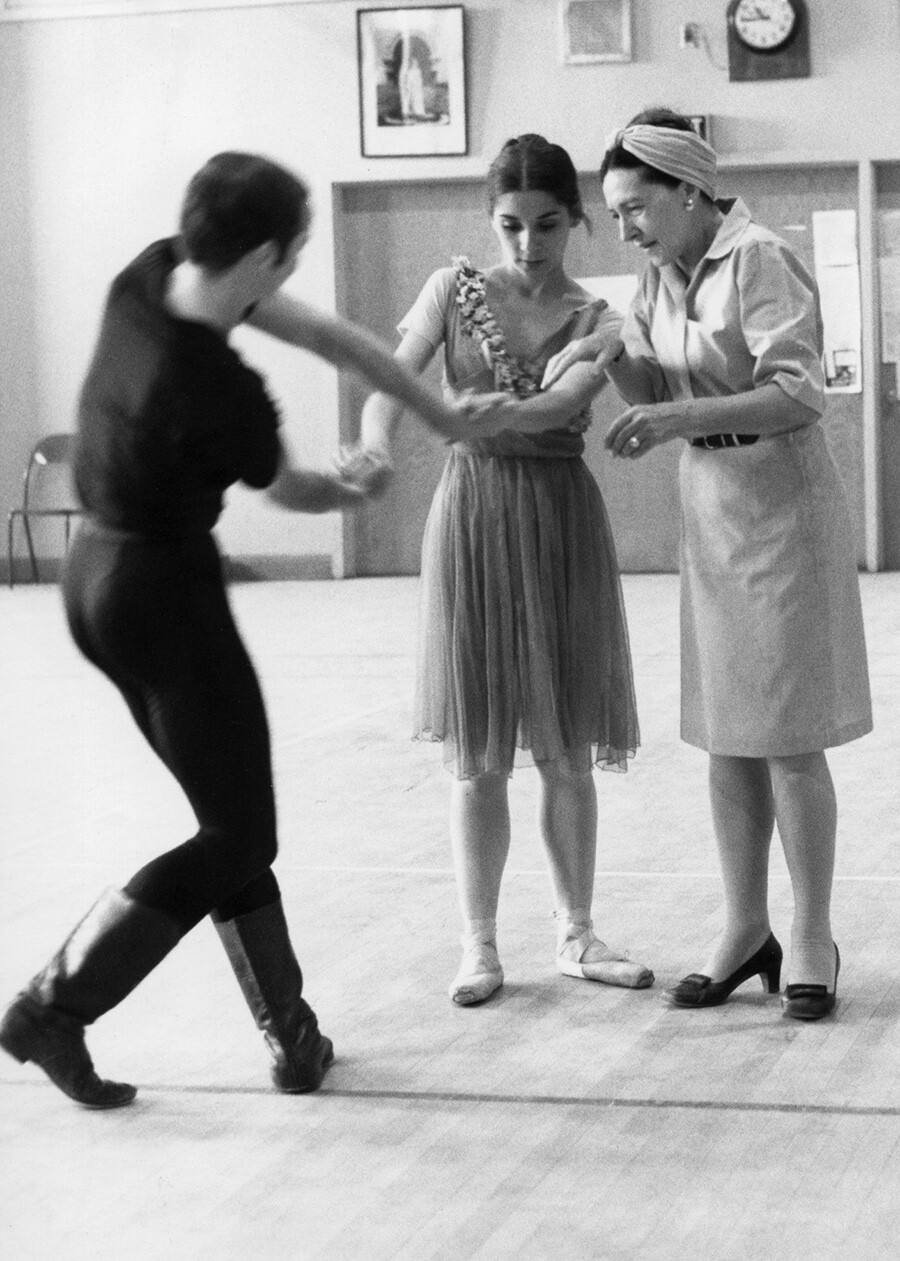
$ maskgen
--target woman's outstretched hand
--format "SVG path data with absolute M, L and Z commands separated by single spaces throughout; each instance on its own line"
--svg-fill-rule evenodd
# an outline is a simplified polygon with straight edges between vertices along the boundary
M 336 468 L 339 478 L 344 482 L 356 486 L 364 497 L 376 498 L 383 494 L 394 472 L 394 465 L 389 453 L 384 447 L 366 446 L 363 442 L 340 447 L 340 455 L 336 463 Z
M 287 468 L 282 471 L 266 492 L 267 496 L 280 506 L 298 512 L 317 513 L 358 508 L 366 499 L 367 493 L 360 485 L 337 474 L 325 473 L 303 468 Z
M 448 443 L 490 437 L 502 431 L 510 423 L 507 411 L 510 403 L 510 395 L 503 393 L 479 394 L 469 391 L 463 391 L 443 406 L 448 418 L 438 426 L 429 426 Z M 364 498 L 377 498 L 384 493 L 395 471 L 390 449 L 390 441 L 379 436 L 343 446 L 335 463 L 337 477 L 342 484 L 354 488 Z
M 574 340 L 549 360 L 541 384 L 541 389 L 547 389 L 559 380 L 575 364 L 583 362 L 594 362 L 598 372 L 605 370 L 606 366 L 625 348 L 620 336 L 606 329 L 597 331 L 583 338 Z
M 461 392 L 452 406 L 458 411 L 460 422 L 459 433 L 448 441 L 468 440 L 495 436 L 512 424 L 510 409 L 515 400 L 511 395 L 500 391 L 486 394 L 477 394 L 467 390 Z
M 613 455 L 629 458 L 639 458 L 655 447 L 679 437 L 685 436 L 685 418 L 682 410 L 677 403 L 665 402 L 654 404 L 641 404 L 630 408 L 615 419 L 609 427 L 604 442 Z

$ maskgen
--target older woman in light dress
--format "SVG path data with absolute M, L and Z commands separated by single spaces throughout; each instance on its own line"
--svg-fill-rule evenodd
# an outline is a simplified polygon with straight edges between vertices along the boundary
M 691 1008 L 721 1004 L 739 984 L 759 974 L 772 993 L 779 989 L 782 949 L 772 932 L 767 903 L 768 853 L 776 821 L 795 893 L 789 976 L 782 1009 L 789 1018 L 816 1019 L 834 1010 L 840 958 L 829 921 L 836 831 L 836 795 L 824 750 L 858 738 L 871 729 L 871 707 L 853 533 L 845 495 L 823 432 L 822 324 L 815 283 L 796 254 L 777 235 L 754 223 L 743 201 L 716 199 L 716 154 L 682 116 L 658 109 L 641 114 L 609 141 L 601 169 L 605 201 L 623 240 L 639 248 L 648 262 L 623 331 L 626 351 L 607 371 L 630 407 L 611 425 L 606 444 L 616 456 L 639 460 L 663 443 L 680 438 L 682 737 L 709 753 L 709 791 L 725 894 L 725 925 L 703 965 L 666 993 L 673 1006 Z M 551 367 L 549 379 L 592 350 L 590 339 L 565 350 Z

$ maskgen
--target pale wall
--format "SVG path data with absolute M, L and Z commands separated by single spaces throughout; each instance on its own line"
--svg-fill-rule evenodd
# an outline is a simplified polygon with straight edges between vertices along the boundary
M 813 78 L 762 85 L 735 84 L 700 51 L 678 47 L 682 21 L 703 22 L 715 61 L 725 65 L 724 0 L 635 0 L 635 61 L 627 65 L 561 66 L 556 55 L 557 0 L 472 0 L 468 5 L 470 157 L 367 161 L 359 157 L 355 22 L 357 4 L 334 2 L 189 13 L 0 24 L 0 141 L 2 152 L 0 272 L 3 300 L 0 316 L 0 512 L 18 500 L 20 471 L 33 440 L 42 432 L 71 427 L 74 401 L 88 359 L 106 286 L 113 273 L 150 239 L 172 231 L 183 184 L 208 155 L 226 147 L 265 152 L 303 172 L 312 183 L 317 211 L 315 231 L 296 283 L 307 298 L 328 309 L 334 304 L 331 181 L 429 177 L 482 171 L 506 137 L 537 129 L 569 147 L 579 168 L 596 167 L 604 133 L 649 102 L 715 115 L 715 142 L 722 152 L 900 158 L 900 6 L 893 0 L 811 0 Z M 298 457 L 327 463 L 338 439 L 335 373 L 310 357 L 247 336 L 245 351 L 266 370 L 284 411 L 291 445 Z M 259 496 L 236 491 L 221 533 L 231 554 L 336 555 L 340 539 L 336 517 L 290 517 L 269 507 Z

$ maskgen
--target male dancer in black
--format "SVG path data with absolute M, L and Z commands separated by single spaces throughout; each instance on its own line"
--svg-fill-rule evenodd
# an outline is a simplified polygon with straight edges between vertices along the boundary
M 272 865 L 276 855 L 276 821 L 267 720 L 257 677 L 231 616 L 212 528 L 222 510 L 224 489 L 238 481 L 264 489 L 283 507 L 318 512 L 358 504 L 364 490 L 346 477 L 286 467 L 276 411 L 259 377 L 228 344 L 228 335 L 242 320 L 361 374 L 376 388 L 395 394 L 448 439 L 477 423 L 464 408 L 451 410 L 400 368 L 390 353 L 361 329 L 310 308 L 281 291 L 307 239 L 310 217 L 306 187 L 291 172 L 255 154 L 223 153 L 210 160 L 191 181 L 183 203 L 180 236 L 150 245 L 112 283 L 96 350 L 80 399 L 74 476 L 87 516 L 68 556 L 64 582 L 66 613 L 77 646 L 119 688 L 140 729 L 183 788 L 199 822 L 196 835 L 143 866 L 123 888 L 106 891 L 50 961 L 13 1002 L 0 1023 L 0 1045 L 21 1061 L 34 1061 L 69 1097 L 89 1107 L 115 1107 L 132 1102 L 135 1087 L 98 1078 L 85 1045 L 84 1028 L 126 997 L 193 926 L 210 913 L 255 1020 L 274 1055 L 273 1080 L 280 1091 L 315 1091 L 334 1055 L 305 999 Z

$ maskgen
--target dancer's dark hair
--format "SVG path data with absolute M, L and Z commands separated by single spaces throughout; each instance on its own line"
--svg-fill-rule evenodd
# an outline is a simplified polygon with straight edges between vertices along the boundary
M 301 179 L 278 164 L 262 156 L 239 152 L 223 152 L 212 157 L 192 178 L 185 193 L 181 214 L 180 229 L 185 254 L 193 262 L 214 272 L 227 270 L 253 249 L 268 241 L 276 242 L 281 260 L 294 239 L 309 227 L 311 216 L 308 188 Z

